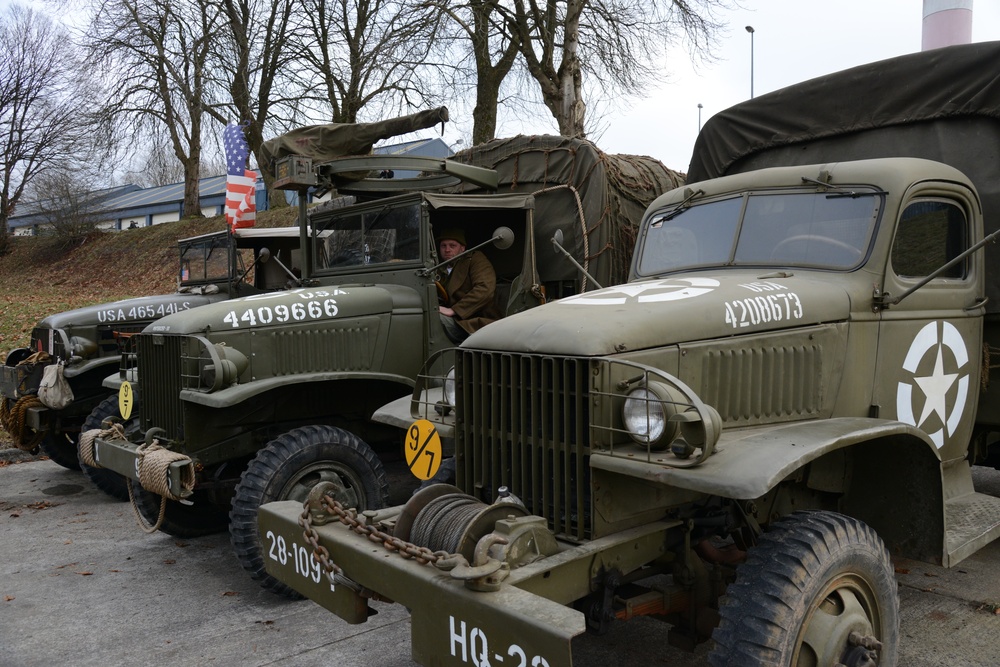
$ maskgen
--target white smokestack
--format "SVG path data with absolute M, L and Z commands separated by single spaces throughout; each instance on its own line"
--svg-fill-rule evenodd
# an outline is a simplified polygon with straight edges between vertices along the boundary
M 971 43 L 972 29 L 972 18 L 973 0 L 923 0 L 922 45 L 922 51 L 953 45 Z

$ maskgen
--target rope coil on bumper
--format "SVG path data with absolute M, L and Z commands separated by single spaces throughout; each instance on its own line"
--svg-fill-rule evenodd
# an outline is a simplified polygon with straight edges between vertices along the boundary
M 33 407 L 44 407 L 36 395 L 25 395 L 16 400 L 13 406 L 9 405 L 10 399 L 3 397 L 0 401 L 0 425 L 9 432 L 18 448 L 27 451 L 34 452 L 45 435 L 44 431 L 36 432 L 26 426 L 26 415 L 28 410 Z

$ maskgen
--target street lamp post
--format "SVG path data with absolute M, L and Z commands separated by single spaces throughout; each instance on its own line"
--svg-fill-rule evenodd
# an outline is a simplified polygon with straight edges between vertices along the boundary
M 753 99 L 754 95 L 754 33 L 755 31 L 753 26 L 747 25 L 744 29 L 750 34 L 751 44 L 750 76 L 750 83 L 751 93 L 750 98 Z
M 701 126 L 701 112 L 703 107 L 702 103 L 698 103 L 697 105 L 698 111 L 698 130 L 700 134 Z

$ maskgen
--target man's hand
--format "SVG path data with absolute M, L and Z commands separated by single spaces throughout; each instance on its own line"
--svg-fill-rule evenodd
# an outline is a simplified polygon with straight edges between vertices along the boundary
M 439 306 L 439 312 L 443 315 L 450 317 L 455 317 L 455 311 L 451 308 L 444 306 Z

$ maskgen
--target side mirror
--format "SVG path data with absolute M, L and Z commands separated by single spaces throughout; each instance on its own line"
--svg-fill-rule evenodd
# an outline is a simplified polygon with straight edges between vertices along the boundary
M 584 284 L 584 288 L 586 285 L 586 280 L 589 279 L 598 289 L 602 288 L 602 285 L 590 274 L 586 270 L 563 246 L 564 235 L 561 229 L 557 229 L 551 239 L 553 247 L 557 254 L 561 254 L 567 258 L 578 270 L 585 277 Z
M 502 226 L 497 228 L 496 228 L 491 239 L 495 247 L 501 250 L 509 249 L 514 244 L 514 232 L 508 227 Z

